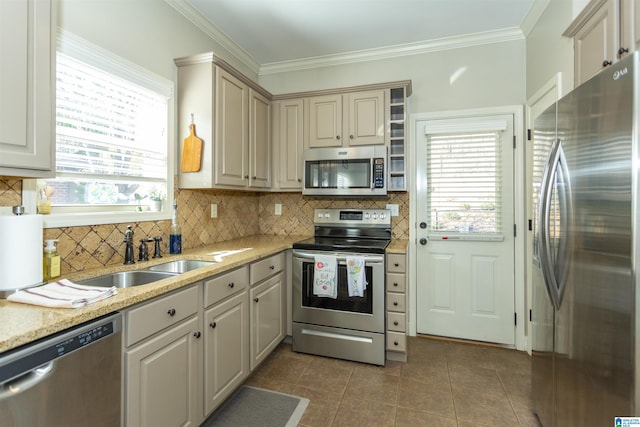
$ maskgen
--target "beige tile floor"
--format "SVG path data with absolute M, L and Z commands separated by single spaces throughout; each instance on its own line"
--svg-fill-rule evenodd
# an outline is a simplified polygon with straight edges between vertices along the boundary
M 507 349 L 419 337 L 409 339 L 408 363 L 389 362 L 383 367 L 292 352 L 290 344 L 282 343 L 246 382 L 250 385 L 308 398 L 310 402 L 299 425 L 308 427 L 325 426 L 431 426 L 438 427 L 507 426 L 540 427 L 530 408 L 530 357 L 525 353 Z

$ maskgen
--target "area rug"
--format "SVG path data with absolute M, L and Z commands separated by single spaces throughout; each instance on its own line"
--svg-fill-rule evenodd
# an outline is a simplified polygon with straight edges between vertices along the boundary
M 297 425 L 309 403 L 308 399 L 268 390 L 247 386 L 243 386 L 233 395 L 206 420 L 202 427 L 249 427 L 253 426 L 260 427 L 292 427 Z

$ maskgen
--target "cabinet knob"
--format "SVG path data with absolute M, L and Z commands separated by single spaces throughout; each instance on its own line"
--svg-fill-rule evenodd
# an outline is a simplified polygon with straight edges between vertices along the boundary
M 606 67 L 612 65 L 612 61 L 608 60 L 604 60 L 602 64 L 603 67 Z
M 258 303 L 259 302 L 259 298 L 255 297 L 257 298 L 254 298 L 254 302 Z
M 399 345 L 398 341 L 394 341 L 394 345 L 397 346 Z
M 397 262 L 395 262 L 394 265 L 395 267 L 399 267 L 399 263 Z
M 234 288 L 235 285 L 234 282 L 230 282 L 228 285 L 228 287 L 233 288 Z
M 349 137 L 350 139 L 354 139 L 354 135 L 350 135 Z
M 255 176 L 253 176 L 252 179 L 255 180 L 258 178 Z
M 168 314 L 173 317 L 176 313 L 176 310 L 172 308 L 168 310 L 167 313 Z
M 212 322 L 208 325 L 212 328 L 215 328 L 217 326 L 216 322 Z
M 394 287 L 398 287 L 399 286 L 397 282 L 394 282 L 393 285 Z
M 342 139 L 341 138 L 340 135 L 337 135 L 336 138 L 338 140 Z
M 249 178 L 249 175 L 245 175 L 244 178 L 247 179 Z
M 302 181 L 299 177 L 297 180 L 297 182 L 301 182 Z
M 393 304 L 394 306 L 398 306 L 398 302 L 396 301 L 394 301 Z
M 395 326 L 398 326 L 399 322 L 397 321 L 395 321 L 393 322 Z
M 198 339 L 201 337 L 201 332 L 197 331 L 195 332 L 194 332 L 193 336 Z
M 270 270 L 274 270 L 275 268 L 274 264 L 273 266 L 272 264 L 269 268 Z
M 620 47 L 617 53 L 618 53 L 618 56 L 622 56 L 624 54 L 629 52 L 629 50 L 628 48 Z

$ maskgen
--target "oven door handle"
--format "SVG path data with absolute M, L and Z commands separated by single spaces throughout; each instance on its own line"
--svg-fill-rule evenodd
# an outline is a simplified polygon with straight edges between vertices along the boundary
M 294 251 L 293 254 L 294 257 L 302 259 L 314 260 L 316 255 L 331 255 L 331 253 L 313 253 Z M 380 264 L 384 263 L 384 256 L 372 255 L 365 255 L 365 265 Z M 335 255 L 339 265 L 345 265 L 347 256 L 341 255 Z M 360 254 L 356 256 L 361 256 Z

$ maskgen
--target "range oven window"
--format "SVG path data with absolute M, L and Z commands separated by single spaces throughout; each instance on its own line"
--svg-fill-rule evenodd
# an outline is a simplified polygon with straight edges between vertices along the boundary
M 318 297 L 313 294 L 314 270 L 314 261 L 306 261 L 302 263 L 302 306 L 307 307 L 327 309 L 359 313 L 372 314 L 373 302 L 373 296 L 372 287 L 381 285 L 374 284 L 372 276 L 373 272 L 372 266 L 365 266 L 365 275 L 368 285 L 363 297 L 351 297 L 348 295 L 347 276 L 347 269 L 345 264 L 338 264 L 337 275 L 338 281 L 337 298 Z

